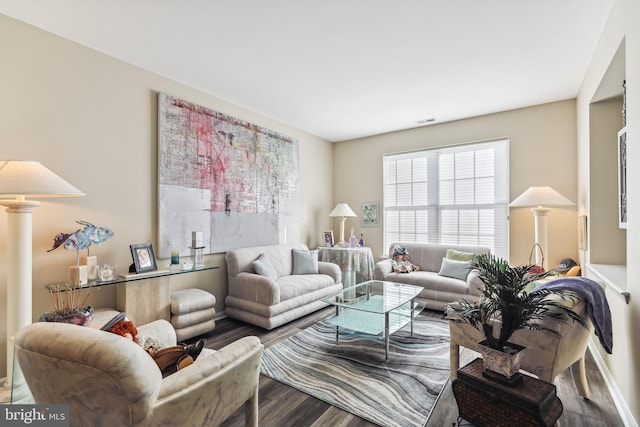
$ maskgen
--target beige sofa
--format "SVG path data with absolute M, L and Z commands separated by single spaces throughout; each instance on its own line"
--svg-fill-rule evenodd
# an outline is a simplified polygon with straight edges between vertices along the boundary
M 70 426 L 205 426 L 218 425 L 244 405 L 246 425 L 258 426 L 258 392 L 259 370 L 263 347 L 256 336 L 244 337 L 215 352 L 205 348 L 192 365 L 164 378 L 156 363 L 141 346 L 118 335 L 92 328 L 62 323 L 38 322 L 22 328 L 15 336 L 15 355 L 37 404 L 68 404 Z M 176 333 L 167 320 L 158 320 L 138 327 L 139 334 L 156 338 L 168 345 L 176 345 Z
M 444 311 L 449 303 L 461 298 L 471 301 L 477 301 L 481 295 L 479 289 L 482 285 L 475 271 L 471 270 L 465 280 L 444 276 L 439 274 L 448 249 L 477 254 L 485 254 L 490 252 L 490 248 L 484 247 L 461 245 L 449 245 L 418 243 L 408 243 L 398 242 L 389 246 L 397 245 L 406 249 L 412 264 L 419 266 L 419 271 L 413 271 L 409 273 L 396 273 L 392 271 L 392 259 L 386 259 L 377 263 L 374 272 L 374 279 L 409 284 L 424 287 L 418 298 L 425 301 L 427 308 Z
M 314 252 L 318 270 L 318 274 L 292 274 L 294 270 L 293 250 L 309 251 L 304 243 L 293 244 L 262 246 L 231 250 L 225 254 L 228 277 L 228 295 L 225 300 L 226 306 L 225 312 L 227 316 L 253 324 L 269 330 L 327 306 L 321 299 L 342 289 L 341 268 L 337 265 L 332 263 L 317 261 L 317 253 Z M 268 257 L 275 273 L 273 279 L 257 273 L 253 264 L 263 253 Z

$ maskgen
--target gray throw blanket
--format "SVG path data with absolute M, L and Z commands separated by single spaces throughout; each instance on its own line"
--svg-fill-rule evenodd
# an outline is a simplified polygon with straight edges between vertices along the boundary
M 572 291 L 584 298 L 587 303 L 587 312 L 594 326 L 595 332 L 600 342 L 608 354 L 612 354 L 613 339 L 610 309 L 603 288 L 597 283 L 587 278 L 581 277 L 564 277 L 542 284 L 534 289 L 532 293 L 542 289 L 554 289 Z

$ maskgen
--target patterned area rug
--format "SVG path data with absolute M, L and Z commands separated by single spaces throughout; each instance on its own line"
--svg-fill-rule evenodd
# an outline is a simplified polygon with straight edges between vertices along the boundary
M 261 373 L 360 417 L 382 426 L 424 426 L 449 376 L 449 331 L 447 321 L 418 315 L 414 324 L 414 337 L 410 335 L 409 325 L 391 336 L 389 361 L 384 361 L 384 341 L 369 340 L 352 336 L 341 335 L 339 345 L 335 346 L 335 331 L 318 323 L 266 349 L 262 357 Z

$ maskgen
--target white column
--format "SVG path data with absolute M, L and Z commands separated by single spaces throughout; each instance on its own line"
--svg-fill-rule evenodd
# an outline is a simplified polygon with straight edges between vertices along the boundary
M 531 209 L 535 218 L 535 241 L 540 247 L 540 249 L 536 248 L 536 265 L 543 267 L 544 256 L 548 258 L 547 235 L 547 215 L 550 210 L 549 208 L 539 207 Z
M 8 218 L 8 248 L 7 285 L 7 375 L 8 383 L 12 382 L 13 366 L 13 339 L 17 331 L 32 322 L 32 209 L 38 206 L 39 202 L 19 200 L 2 200 L 0 204 L 7 208 Z

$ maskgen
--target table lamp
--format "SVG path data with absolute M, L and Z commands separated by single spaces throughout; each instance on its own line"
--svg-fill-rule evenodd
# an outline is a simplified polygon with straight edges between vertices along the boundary
M 6 331 L 8 340 L 7 349 L 7 380 L 11 384 L 13 365 L 13 349 L 12 338 L 20 328 L 32 323 L 32 212 L 40 203 L 25 198 L 83 196 L 82 192 L 48 169 L 37 161 L 19 161 L 5 160 L 0 162 L 0 205 L 5 206 L 8 214 L 8 221 L 7 300 L 7 316 Z
M 346 221 L 347 217 L 355 217 L 357 216 L 349 206 L 347 203 L 338 203 L 328 216 L 333 217 L 341 217 L 340 230 L 340 241 L 337 243 L 343 245 L 345 244 L 344 235 L 344 225 Z
M 543 264 L 544 260 L 544 254 L 548 254 L 547 249 L 547 215 L 550 210 L 548 206 L 570 206 L 575 204 L 552 188 L 548 186 L 531 186 L 508 205 L 511 207 L 533 207 L 531 210 L 534 215 L 535 225 L 535 244 L 540 246 L 538 249 L 536 245 L 536 264 L 544 268 Z

